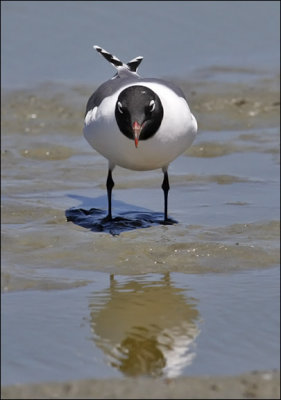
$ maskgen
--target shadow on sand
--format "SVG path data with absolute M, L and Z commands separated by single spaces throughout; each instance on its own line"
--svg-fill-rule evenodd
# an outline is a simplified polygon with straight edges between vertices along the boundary
M 107 212 L 105 209 L 95 208 L 85 209 L 89 207 L 89 203 L 98 205 L 99 206 L 106 201 L 106 197 L 104 196 L 95 199 L 91 198 L 73 195 L 69 195 L 69 197 L 77 199 L 82 203 L 79 208 L 73 207 L 66 210 L 65 213 L 66 219 L 80 226 L 95 232 L 104 232 L 109 233 L 112 235 L 118 235 L 123 232 L 143 228 L 148 228 L 157 225 L 170 225 L 178 222 L 169 218 L 167 222 L 163 220 L 163 213 L 153 212 L 149 210 L 135 207 L 119 201 L 114 203 L 115 207 L 115 214 L 110 221 L 107 217 Z M 128 210 L 133 208 L 133 211 L 123 211 L 124 209 Z

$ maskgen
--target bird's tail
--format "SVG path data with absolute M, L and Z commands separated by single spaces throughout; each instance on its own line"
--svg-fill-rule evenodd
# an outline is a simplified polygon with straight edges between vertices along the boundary
M 98 52 L 108 61 L 116 68 L 123 67 L 127 68 L 129 71 L 133 72 L 137 72 L 137 68 L 138 68 L 143 58 L 143 57 L 140 56 L 133 59 L 127 63 L 124 63 L 115 56 L 100 47 L 95 45 L 96 46 L 93 46 L 97 52 Z

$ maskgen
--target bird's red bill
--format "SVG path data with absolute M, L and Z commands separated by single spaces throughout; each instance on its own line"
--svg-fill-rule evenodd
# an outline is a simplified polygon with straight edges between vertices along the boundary
M 137 148 L 138 146 L 139 138 L 141 131 L 142 128 L 140 124 L 136 121 L 133 124 L 132 129 L 133 127 L 134 135 L 135 147 Z

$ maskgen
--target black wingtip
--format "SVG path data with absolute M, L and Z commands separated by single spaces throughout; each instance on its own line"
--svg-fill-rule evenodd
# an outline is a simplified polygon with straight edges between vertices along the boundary
M 103 49 L 99 46 L 95 45 L 93 47 L 96 51 L 101 52 L 102 50 Z
M 144 58 L 140 56 L 138 57 L 137 57 L 127 63 L 127 65 L 130 70 L 130 71 L 135 72 L 137 71 L 137 69 L 142 61 L 143 59 Z
M 103 48 L 99 46 L 95 45 L 92 47 L 98 52 L 109 62 L 116 68 L 123 66 L 127 66 L 128 70 L 132 72 L 136 72 L 140 64 L 143 59 L 143 57 L 139 56 L 133 59 L 126 64 L 125 64 L 115 56 L 107 51 Z
M 119 67 L 123 65 L 122 61 L 121 61 L 115 56 L 99 46 L 95 45 L 94 44 L 93 48 L 97 51 L 108 61 L 115 67 Z

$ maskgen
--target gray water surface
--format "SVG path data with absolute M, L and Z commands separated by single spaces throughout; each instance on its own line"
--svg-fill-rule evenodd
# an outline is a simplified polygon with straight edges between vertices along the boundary
M 46 1 L 14 1 L 1 3 L 2 13 L 2 85 L 6 88 L 26 87 L 46 81 L 51 81 L 84 83 L 93 85 L 108 79 L 114 72 L 111 65 L 98 57 L 92 47 L 96 43 L 123 60 L 128 61 L 137 56 L 144 56 L 140 71 L 143 76 L 148 77 L 178 76 L 183 77 L 191 73 L 208 72 L 209 67 L 226 67 L 225 72 L 221 71 L 222 77 L 228 68 L 239 67 L 245 74 L 247 80 L 251 79 L 253 69 L 267 73 L 271 71 L 277 72 L 279 68 L 280 53 L 279 46 L 280 12 L 280 3 L 275 1 L 258 2 L 246 1 L 237 3 L 225 1 L 202 2 L 154 1 L 140 2 L 134 1 L 80 2 Z M 226 78 L 240 79 L 244 76 L 233 71 Z
M 2 301 L 4 325 L 1 332 L 6 343 L 2 350 L 2 384 L 50 381 L 60 381 L 74 379 L 148 375 L 173 378 L 182 375 L 231 375 L 257 369 L 260 364 L 265 369 L 277 368 L 279 364 L 279 354 L 276 350 L 276 338 L 279 333 L 278 323 L 280 308 L 275 300 L 279 289 L 279 268 L 215 276 L 174 273 L 127 276 L 115 276 L 112 281 L 107 274 L 69 271 L 69 280 L 83 279 L 88 283 L 69 290 L 17 292 L 5 294 Z M 60 279 L 60 271 L 54 270 L 49 274 Z

